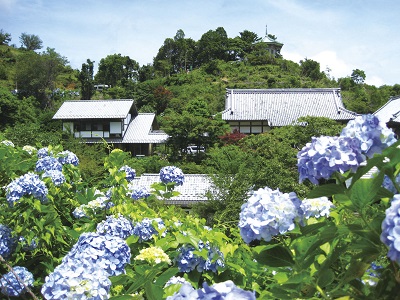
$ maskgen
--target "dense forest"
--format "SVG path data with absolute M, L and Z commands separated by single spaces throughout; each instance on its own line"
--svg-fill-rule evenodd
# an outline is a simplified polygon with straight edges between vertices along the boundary
M 116 53 L 101 59 L 95 74 L 94 62 L 89 57 L 80 70 L 71 68 L 67 58 L 52 48 L 42 49 L 42 41 L 38 35 L 22 33 L 19 39 L 22 46 L 10 45 L 11 35 L 2 29 L 0 33 L 0 134 L 18 145 L 51 145 L 61 144 L 81 156 L 81 169 L 86 180 L 94 182 L 103 175 L 102 160 L 113 145 L 87 146 L 62 134 L 60 123 L 51 119 L 64 100 L 79 99 L 134 99 L 139 112 L 155 112 L 160 125 L 171 137 L 167 148 L 160 150 L 157 156 L 138 160 L 132 159 L 132 163 L 139 174 L 143 172 L 158 172 L 159 168 L 173 161 L 187 173 L 200 173 L 219 174 L 214 180 L 224 192 L 213 196 L 220 200 L 209 207 L 198 206 L 199 214 L 221 213 L 220 219 L 228 220 L 230 209 L 238 210 L 249 189 L 267 186 L 304 195 L 308 192 L 309 186 L 297 182 L 296 153 L 313 135 L 334 135 L 340 132 L 341 126 L 329 120 L 319 119 L 308 119 L 309 126 L 300 128 L 293 126 L 275 129 L 267 134 L 255 136 L 247 136 L 229 133 L 227 127 L 217 114 L 224 109 L 226 88 L 311 88 L 340 87 L 345 108 L 360 113 L 372 113 L 388 101 L 390 97 L 400 95 L 400 85 L 375 87 L 365 83 L 366 73 L 358 68 L 344 78 L 332 78 L 328 70 L 321 72 L 319 62 L 305 58 L 298 63 L 286 59 L 280 55 L 274 56 L 268 52 L 262 38 L 255 33 L 245 30 L 233 38 L 228 37 L 223 27 L 204 33 L 198 41 L 185 37 L 183 30 L 178 30 L 174 37 L 166 38 L 154 57 L 153 64 L 141 65 L 127 54 Z M 204 144 L 207 148 L 206 154 L 193 157 L 182 157 L 179 152 L 187 144 Z M 213 138 L 198 140 L 197 129 L 207 127 Z M 108 85 L 100 91 L 94 87 Z

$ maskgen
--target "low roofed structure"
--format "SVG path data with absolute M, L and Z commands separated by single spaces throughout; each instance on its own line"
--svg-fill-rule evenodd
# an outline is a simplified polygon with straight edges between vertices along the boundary
M 272 127 L 278 127 L 296 124 L 298 118 L 308 116 L 329 118 L 341 122 L 346 122 L 355 118 L 358 114 L 348 110 L 344 106 L 341 97 L 340 89 L 336 88 L 315 88 L 313 89 L 227 89 L 226 94 L 225 109 L 222 113 L 222 119 L 229 123 L 232 131 L 236 129 L 240 132 L 248 134 L 255 133 L 261 133 L 267 131 Z
M 398 97 L 391 97 L 387 103 L 386 103 L 374 113 L 374 115 L 378 116 L 380 119 L 386 123 L 388 127 L 393 129 L 395 133 L 399 136 L 400 134 L 400 96 L 396 96 Z

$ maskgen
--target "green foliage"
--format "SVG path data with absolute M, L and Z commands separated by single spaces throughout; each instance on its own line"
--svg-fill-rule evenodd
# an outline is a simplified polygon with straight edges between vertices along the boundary
M 42 47 L 43 42 L 42 41 L 39 37 L 38 35 L 23 33 L 22 33 L 19 38 L 21 45 L 22 48 L 29 51 L 32 51 L 41 49 Z
M 8 44 L 11 40 L 11 34 L 6 32 L 2 29 L 0 31 L 0 45 L 8 45 Z
M 94 83 L 93 79 L 94 73 L 93 69 L 94 67 L 94 61 L 87 59 L 87 63 L 82 63 L 82 68 L 80 72 L 78 77 L 81 84 L 81 99 L 85 99 L 90 100 L 92 96 L 94 93 Z

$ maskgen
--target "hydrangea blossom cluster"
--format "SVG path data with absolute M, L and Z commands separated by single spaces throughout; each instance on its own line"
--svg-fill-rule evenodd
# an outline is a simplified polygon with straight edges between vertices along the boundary
M 125 171 L 126 176 L 126 180 L 129 182 L 130 182 L 134 179 L 136 175 L 136 171 L 132 168 L 127 165 L 123 166 L 118 170 L 121 171 Z
M 45 156 L 47 157 L 40 158 L 36 163 L 35 171 L 38 172 L 40 172 L 52 170 L 62 171 L 62 164 L 55 158 L 51 156 Z
M 128 188 L 127 196 L 131 197 L 132 199 L 137 200 L 149 197 L 150 196 L 150 192 L 147 187 L 143 186 L 141 186 L 129 185 Z
M 75 209 L 72 213 L 74 217 L 78 219 L 81 218 L 90 216 L 87 214 L 95 214 L 99 211 L 107 209 L 115 205 L 105 196 L 102 196 L 88 202 L 88 204 L 83 204 L 76 208 Z
M 66 181 L 65 177 L 61 171 L 57 170 L 48 170 L 44 173 L 42 174 L 42 178 L 46 178 L 47 177 L 51 178 L 52 181 L 54 185 L 59 186 L 66 182 Z
M 12 236 L 12 232 L 10 228 L 4 225 L 0 224 L 0 255 L 5 258 L 8 258 L 14 250 L 15 246 L 15 241 L 13 237 Z
M 295 226 L 295 221 L 301 221 L 303 213 L 300 208 L 301 201 L 297 197 L 296 193 L 282 193 L 278 190 L 273 190 L 267 187 L 254 192 L 247 202 L 242 205 L 241 209 L 239 225 L 241 236 L 246 243 L 250 243 L 251 241 L 264 239 L 266 241 L 270 241 L 272 237 L 293 230 Z
M 207 259 L 205 259 L 201 256 L 194 254 L 195 248 L 191 245 L 186 245 L 178 249 L 179 253 L 175 260 L 176 260 L 180 272 L 190 272 L 196 269 L 200 272 L 207 271 L 217 272 L 218 268 L 224 268 L 224 258 L 222 252 L 219 251 L 219 249 L 210 245 L 209 242 L 204 243 L 201 239 L 198 244 L 200 252 L 203 248 L 207 250 Z
M 224 282 L 213 284 L 215 285 L 209 286 L 205 281 L 203 284 L 203 288 L 196 290 L 188 283 L 184 283 L 181 287 L 178 293 L 176 293 L 172 296 L 167 297 L 167 300 L 173 300 L 194 299 L 202 300 L 215 299 L 224 300 L 233 299 L 237 299 L 256 300 L 255 293 L 250 291 L 246 291 L 236 286 L 232 281 L 229 280 Z
M 355 172 L 359 166 L 365 159 L 360 150 L 360 142 L 358 139 L 349 137 L 336 137 L 322 136 L 318 138 L 312 137 L 311 143 L 307 143 L 297 154 L 298 162 L 299 182 L 302 183 L 305 179 L 309 179 L 313 184 L 318 184 L 320 179 L 330 179 L 332 174 L 338 171 L 338 172 L 343 173 L 349 170 Z
M 79 160 L 77 156 L 72 152 L 68 150 L 66 150 L 57 154 L 57 158 L 59 162 L 63 165 L 67 164 L 71 164 L 75 166 L 78 166 L 79 162 Z
M 124 240 L 116 236 L 106 235 L 102 235 L 92 232 L 86 232 L 88 233 L 83 233 L 67 255 L 63 259 L 63 264 L 70 261 L 86 259 L 93 262 L 95 264 L 105 270 L 108 276 L 116 276 L 125 273 L 125 265 L 129 263 L 131 255 L 130 248 Z
M 169 286 L 172 285 L 177 284 L 181 284 L 188 283 L 188 281 L 186 279 L 179 276 L 174 276 L 172 277 L 165 283 L 164 288 Z
M 29 244 L 25 237 L 21 236 L 20 236 L 18 240 L 20 241 L 18 242 L 22 245 L 22 249 L 25 251 L 31 251 L 37 248 L 37 240 L 36 238 L 31 240 L 31 244 L 30 242 Z
M 8 140 L 3 140 L 1 143 L 7 146 L 11 147 L 15 147 L 15 146 L 13 142 Z
M 134 260 L 136 260 L 147 261 L 150 265 L 154 265 L 158 264 L 162 262 L 167 262 L 165 263 L 171 264 L 171 261 L 168 255 L 159 247 L 152 247 L 154 246 L 140 250 L 140 254 L 135 257 Z
M 395 186 L 391 180 L 386 174 L 384 177 L 384 179 L 382 185 L 385 188 L 390 191 L 394 194 L 398 193 L 398 192 Z M 400 173 L 395 179 L 396 182 L 399 186 L 400 184 Z
M 152 224 L 154 221 L 157 222 L 158 228 L 159 229 L 165 228 L 165 225 L 161 218 L 150 219 L 148 218 L 144 218 L 141 222 L 137 222 L 134 227 L 133 232 L 133 234 L 139 237 L 139 242 L 146 241 L 151 239 L 153 235 L 157 235 L 158 231 L 156 230 Z
M 42 147 L 44 148 L 40 148 L 37 153 L 37 157 L 40 159 L 45 157 L 48 156 L 52 156 L 52 152 L 50 151 L 49 150 L 47 147 Z
M 370 158 L 376 153 L 381 153 L 383 149 L 388 147 L 393 144 L 396 140 L 394 136 L 394 132 L 386 126 L 385 122 L 381 121 L 377 116 L 370 114 L 358 116 L 353 120 L 350 120 L 345 128 L 342 131 L 340 136 L 345 137 L 357 138 L 360 142 L 360 148 L 363 154 Z
M 380 237 L 381 241 L 389 247 L 389 250 L 387 255 L 391 260 L 395 262 L 400 263 L 400 194 L 395 194 L 391 202 L 391 206 L 386 210 L 386 216 L 382 223 L 382 232 Z
M 120 237 L 121 239 L 125 239 L 133 234 L 133 226 L 131 221 L 121 215 L 117 217 L 111 216 L 107 216 L 106 220 L 104 220 L 97 225 L 97 233 L 101 235 L 110 235 Z
M 34 147 L 29 145 L 24 145 L 26 146 L 23 146 L 22 150 L 27 152 L 31 155 L 38 150 Z
M 47 276 L 41 290 L 43 297 L 48 300 L 69 299 L 93 299 L 100 300 L 109 298 L 109 294 L 111 283 L 106 272 L 97 264 L 87 259 L 80 259 L 78 260 L 69 260 L 56 267 L 52 273 Z
M 33 286 L 34 279 L 32 273 L 27 270 L 27 268 L 19 266 L 15 266 L 13 269 L 14 272 L 9 272 L 2 276 L 0 280 L 1 290 L 2 294 L 8 296 L 17 297 L 27 292 L 25 286 L 29 287 Z M 24 284 L 19 281 L 14 274 L 15 273 L 17 276 Z
M 10 183 L 6 188 L 6 198 L 8 202 L 10 207 L 13 207 L 15 203 L 19 201 L 22 196 L 27 195 L 32 195 L 43 203 L 47 201 L 48 190 L 44 182 L 40 179 L 38 175 L 30 172 L 17 178 Z
M 330 211 L 330 209 L 334 207 L 333 203 L 326 197 L 319 197 L 321 198 L 308 199 L 304 199 L 301 203 L 300 207 L 303 212 L 303 217 L 307 219 L 311 217 L 313 217 L 318 218 L 322 216 L 329 217 Z
M 183 184 L 184 182 L 184 175 L 181 169 L 177 167 L 173 166 L 167 166 L 160 169 L 160 179 L 164 184 L 173 183 L 174 183 L 179 186 Z

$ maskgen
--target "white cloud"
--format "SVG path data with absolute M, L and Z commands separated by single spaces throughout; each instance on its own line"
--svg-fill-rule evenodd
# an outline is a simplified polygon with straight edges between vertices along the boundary
M 337 57 L 336 52 L 328 50 L 317 53 L 309 58 L 320 63 L 320 67 L 321 71 L 326 71 L 327 68 L 331 69 L 330 73 L 331 77 L 335 77 L 336 79 L 345 77 L 350 76 L 354 67 L 350 64 L 349 64 Z

